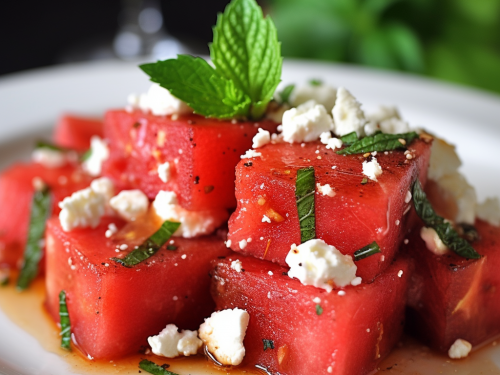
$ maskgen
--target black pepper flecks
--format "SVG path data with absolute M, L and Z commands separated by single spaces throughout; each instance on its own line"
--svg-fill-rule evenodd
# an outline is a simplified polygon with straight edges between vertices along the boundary
M 194 184 L 199 184 L 200 177 L 199 176 L 195 176 L 194 180 Z

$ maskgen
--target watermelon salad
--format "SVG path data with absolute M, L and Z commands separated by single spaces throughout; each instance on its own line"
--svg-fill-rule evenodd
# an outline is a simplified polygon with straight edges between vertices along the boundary
M 45 308 L 61 329 L 61 349 L 77 351 L 90 360 L 111 360 L 139 352 L 154 354 L 157 359 L 204 355 L 223 369 L 238 367 L 259 369 L 269 374 L 370 374 L 399 341 L 404 330 L 453 359 L 461 359 L 500 333 L 497 317 L 500 313 L 500 204 L 496 197 L 479 204 L 474 190 L 459 170 L 461 164 L 454 147 L 427 130 L 411 128 L 394 107 L 381 107 L 376 113 L 367 113 L 349 90 L 314 79 L 302 85 L 280 85 L 282 60 L 275 26 L 253 0 L 232 0 L 216 22 L 210 62 L 187 55 L 139 66 L 154 83 L 146 94 L 130 94 L 122 109 L 111 109 L 99 120 L 65 114 L 57 124 L 52 142 L 40 141 L 33 150 L 31 162 L 15 164 L 0 174 L 0 283 L 26 290 L 36 277 L 44 277 L 46 288 Z M 147 373 L 176 375 L 152 361 L 144 360 L 137 365 Z

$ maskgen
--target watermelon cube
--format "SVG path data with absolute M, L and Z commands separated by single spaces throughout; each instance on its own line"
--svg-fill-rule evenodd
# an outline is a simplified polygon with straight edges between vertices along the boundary
M 204 318 L 213 311 L 214 305 L 209 292 L 210 283 L 209 272 L 211 259 L 228 255 L 229 251 L 221 239 L 215 236 L 192 239 L 175 238 L 173 245 L 165 246 L 147 260 L 131 268 L 127 268 L 109 259 L 118 256 L 117 247 L 125 242 L 106 238 L 105 234 L 109 224 L 113 223 L 120 229 L 124 224 L 118 219 L 104 218 L 96 229 L 76 229 L 70 232 L 63 232 L 58 219 L 49 220 L 47 231 L 46 280 L 47 299 L 45 304 L 54 320 L 59 322 L 59 292 L 65 289 L 72 329 L 77 345 L 82 352 L 95 358 L 113 359 L 139 351 L 142 345 L 147 345 L 147 337 L 158 334 L 166 325 L 172 323 L 183 329 L 197 329 Z
M 240 161 L 236 169 L 236 194 L 238 205 L 229 222 L 229 238 L 232 250 L 285 265 L 285 258 L 293 244 L 301 244 L 301 233 L 295 195 L 296 189 L 297 170 L 313 166 L 315 170 L 315 181 L 322 186 L 328 184 L 334 190 L 328 194 L 320 193 L 320 189 L 316 187 L 315 202 L 316 237 L 334 246 L 343 253 L 352 255 L 355 251 L 376 241 L 382 251 L 357 262 L 357 275 L 366 281 L 370 281 L 390 264 L 407 230 L 414 220 L 408 193 L 412 183 L 417 177 L 424 184 L 430 153 L 430 144 L 418 139 L 409 146 L 414 158 L 410 159 L 401 151 L 378 153 L 376 157 L 383 170 L 377 181 L 368 180 L 362 172 L 363 155 L 338 155 L 317 141 L 300 145 L 281 143 L 267 145 L 257 150 L 263 156 Z
M 500 227 L 496 227 L 477 219 L 475 226 L 481 239 L 472 243 L 473 248 L 483 257 L 477 260 L 468 260 L 452 253 L 439 256 L 428 250 L 420 235 L 420 231 L 418 227 L 413 231 L 408 244 L 404 247 L 415 260 L 415 272 L 412 279 L 409 297 L 408 327 L 429 345 L 439 351 L 447 352 L 456 339 L 464 339 L 476 347 L 500 334 L 499 318 L 500 314 L 500 239 Z
M 76 191 L 88 187 L 92 179 L 79 168 L 69 164 L 59 168 L 48 168 L 36 163 L 30 163 L 26 164 L 18 163 L 3 172 L 0 176 L 0 213 L 0 266 L 16 267 L 21 259 L 27 239 L 32 199 L 35 189 L 33 183 L 34 178 L 40 178 L 52 191 L 53 214 L 59 214 L 58 202 Z
M 53 138 L 55 143 L 60 146 L 77 150 L 81 152 L 89 149 L 92 136 L 96 136 L 103 137 L 103 121 L 98 119 L 77 116 L 69 115 L 64 115 L 59 120 L 54 130 Z
M 196 115 L 170 116 L 156 116 L 138 111 L 131 113 L 121 110 L 107 112 L 105 119 L 105 136 L 109 142 L 111 156 L 103 167 L 103 174 L 115 180 L 116 185 L 126 188 L 139 188 L 153 199 L 160 190 L 174 191 L 183 207 L 189 210 L 202 210 L 214 208 L 234 208 L 236 204 L 234 193 L 234 169 L 242 154 L 252 146 L 252 139 L 259 127 L 272 131 L 276 130 L 277 124 L 270 121 L 255 122 L 241 122 L 235 123 L 206 118 Z M 158 167 L 168 162 L 170 167 L 168 180 L 159 178 Z
M 238 308 L 246 310 L 250 317 L 244 343 L 246 352 L 243 365 L 266 369 L 268 373 L 293 375 L 314 374 L 368 374 L 376 368 L 378 362 L 387 355 L 399 339 L 403 329 L 404 311 L 408 284 L 412 267 L 407 259 L 397 259 L 373 283 L 336 289 L 329 293 L 322 289 L 303 285 L 298 280 L 289 278 L 286 268 L 273 263 L 239 255 L 233 255 L 225 259 L 213 261 L 212 294 L 218 310 Z M 230 264 L 236 260 L 241 262 L 241 272 Z

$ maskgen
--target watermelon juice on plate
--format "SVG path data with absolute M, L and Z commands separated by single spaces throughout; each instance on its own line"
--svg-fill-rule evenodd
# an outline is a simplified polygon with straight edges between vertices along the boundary
M 265 18 L 254 0 L 232 0 L 216 23 L 211 51 L 212 64 L 190 55 L 140 66 L 154 83 L 146 94 L 129 96 L 127 107 L 108 111 L 101 122 L 66 116 L 57 127 L 53 144 L 41 142 L 33 152 L 31 164 L 14 166 L 0 176 L 0 200 L 3 207 L 22 202 L 0 214 L 0 259 L 2 283 L 14 283 L 23 291 L 44 268 L 47 295 L 46 308 L 60 326 L 62 349 L 79 351 L 90 360 L 112 360 L 138 352 L 154 354 L 136 365 L 153 374 L 173 374 L 160 364 L 170 358 L 204 355 L 223 369 L 250 368 L 274 374 L 369 374 L 399 341 L 407 317 L 408 328 L 423 332 L 428 344 L 458 360 L 498 333 L 488 318 L 500 312 L 496 299 L 495 255 L 499 240 L 500 208 L 496 199 L 478 205 L 475 192 L 458 170 L 460 162 L 453 147 L 424 130 L 411 128 L 393 107 L 366 114 L 352 93 L 342 87 L 335 88 L 315 79 L 302 86 L 289 85 L 277 91 L 281 75 L 280 45 L 271 18 Z M 478 303 L 486 306 L 483 319 L 475 319 Z M 9 270 L 19 268 L 18 280 L 9 280 Z

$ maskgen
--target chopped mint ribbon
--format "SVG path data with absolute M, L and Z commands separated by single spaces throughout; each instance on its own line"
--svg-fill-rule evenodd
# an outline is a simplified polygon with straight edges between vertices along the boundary
M 315 226 L 315 172 L 313 167 L 309 167 L 307 168 L 299 169 L 297 172 L 296 187 L 296 201 L 299 219 L 301 235 L 301 244 L 316 237 Z
M 144 359 L 139 364 L 139 368 L 154 375 L 179 375 L 177 374 L 167 370 L 166 367 L 169 365 L 164 365 L 160 366 L 151 361 Z
M 378 244 L 375 241 L 370 244 L 354 252 L 354 261 L 358 261 L 362 259 L 366 258 L 377 253 L 380 253 L 381 251 Z
M 71 327 L 69 315 L 67 307 L 66 298 L 66 293 L 64 290 L 59 293 L 60 312 L 59 310 L 60 319 L 61 333 L 60 331 L 61 339 L 61 348 L 71 351 Z
M 143 243 L 124 257 L 125 258 L 119 258 L 113 257 L 112 260 L 126 267 L 130 268 L 144 261 L 154 255 L 170 238 L 179 227 L 181 223 L 177 222 L 165 221 L 159 229 Z
M 379 133 L 372 136 L 368 136 L 354 142 L 348 147 L 338 151 L 337 154 L 341 155 L 366 153 L 375 151 L 380 152 L 401 149 L 406 149 L 409 144 L 419 136 L 416 132 L 408 132 L 410 133 L 394 134 Z

